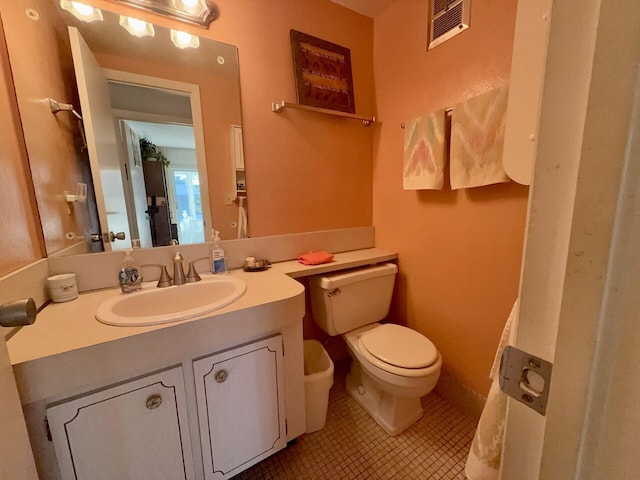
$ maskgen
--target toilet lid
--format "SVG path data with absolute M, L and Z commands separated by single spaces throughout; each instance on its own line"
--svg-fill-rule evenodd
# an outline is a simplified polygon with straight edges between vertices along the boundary
M 413 369 L 424 368 L 429 366 L 436 362 L 438 355 L 437 349 L 430 340 L 418 332 L 409 328 L 395 324 L 383 324 L 366 332 L 360 337 L 360 343 L 371 355 L 388 364 L 403 368 Z

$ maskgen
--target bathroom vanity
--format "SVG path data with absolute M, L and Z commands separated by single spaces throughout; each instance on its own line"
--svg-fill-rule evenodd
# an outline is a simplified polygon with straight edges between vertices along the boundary
M 86 292 L 71 302 L 47 305 L 34 325 L 24 328 L 7 343 L 39 472 L 43 480 L 96 478 L 95 472 L 110 472 L 105 478 L 221 479 L 233 476 L 286 446 L 287 442 L 305 433 L 302 321 L 305 313 L 304 287 L 295 278 L 396 259 L 397 254 L 375 248 L 337 254 L 332 263 L 308 267 L 294 261 L 277 263 L 267 271 L 250 273 L 235 269 L 228 274 L 246 282 L 246 292 L 235 302 L 212 313 L 182 321 L 157 325 L 128 327 L 106 325 L 94 319 L 98 306 L 120 292 L 116 288 Z M 117 469 L 126 464 L 126 472 Z
M 93 318 L 97 306 L 112 295 L 121 295 L 113 289 L 82 294 L 76 301 L 50 305 L 44 309 L 35 325 L 18 333 L 8 344 L 39 472 L 42 479 L 95 478 L 95 472 L 110 472 L 109 478 L 170 478 L 205 479 L 229 478 L 282 448 L 305 431 L 302 336 L 302 320 L 304 313 L 304 288 L 300 283 L 278 272 L 249 273 L 235 271 L 229 273 L 246 281 L 247 291 L 236 302 L 208 315 L 175 323 L 144 327 L 118 327 L 101 324 Z M 120 465 L 126 465 L 126 472 L 118 472 Z

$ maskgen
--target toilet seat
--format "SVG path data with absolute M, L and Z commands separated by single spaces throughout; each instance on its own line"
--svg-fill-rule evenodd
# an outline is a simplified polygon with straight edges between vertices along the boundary
M 431 374 L 434 365 L 440 358 L 439 352 L 430 340 L 418 332 L 396 324 L 383 324 L 362 333 L 358 340 L 358 346 L 361 354 L 367 361 L 381 369 L 394 374 L 403 376 L 416 377 Z

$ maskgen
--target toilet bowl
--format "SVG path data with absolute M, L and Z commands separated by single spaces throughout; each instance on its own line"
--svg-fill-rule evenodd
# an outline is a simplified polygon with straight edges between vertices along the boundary
M 404 326 L 377 323 L 388 315 L 397 267 L 393 264 L 384 264 L 310 278 L 312 311 L 315 322 L 329 335 L 342 335 L 352 359 L 350 372 L 347 376 L 347 390 L 355 399 L 388 434 L 397 435 L 421 418 L 423 414 L 420 398 L 433 389 L 440 375 L 442 359 L 435 346 L 422 334 Z

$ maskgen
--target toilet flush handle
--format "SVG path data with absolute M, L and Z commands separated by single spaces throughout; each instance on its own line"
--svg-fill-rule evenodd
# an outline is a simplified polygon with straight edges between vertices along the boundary
M 341 295 L 342 292 L 341 291 L 339 288 L 335 288 L 337 289 L 332 290 L 329 292 L 327 294 L 328 297 L 337 296 Z

